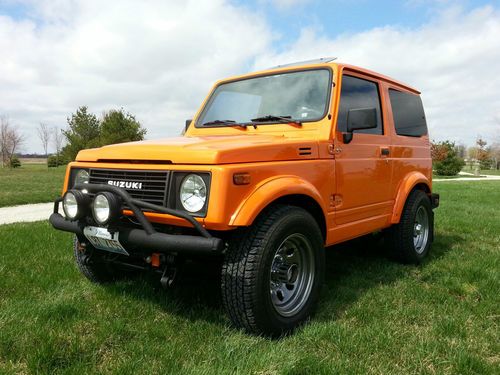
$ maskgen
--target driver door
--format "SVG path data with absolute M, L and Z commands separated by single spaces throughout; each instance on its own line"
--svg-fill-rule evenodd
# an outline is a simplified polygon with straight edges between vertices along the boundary
M 392 211 L 393 204 L 391 195 L 392 165 L 390 154 L 390 137 L 384 129 L 384 121 L 380 97 L 380 84 L 359 74 L 349 72 L 343 75 L 341 83 L 341 92 L 335 139 L 335 172 L 336 176 L 335 217 L 335 242 L 355 237 L 365 233 L 369 233 L 386 225 Z M 355 130 L 352 139 L 349 143 L 344 142 L 343 135 L 347 129 L 347 114 L 350 109 L 375 108 L 377 115 L 377 127 L 372 129 Z

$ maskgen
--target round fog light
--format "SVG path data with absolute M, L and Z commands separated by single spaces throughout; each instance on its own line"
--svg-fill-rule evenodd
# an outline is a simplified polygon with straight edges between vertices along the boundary
M 78 190 L 68 190 L 64 195 L 62 204 L 64 213 L 67 219 L 72 220 L 77 220 L 83 217 L 87 211 L 88 204 L 88 200 L 87 196 Z
M 118 218 L 121 212 L 121 201 L 114 194 L 107 192 L 103 192 L 97 194 L 94 199 L 92 206 L 93 216 L 95 220 L 98 224 L 103 225 L 107 223 L 111 220 Z

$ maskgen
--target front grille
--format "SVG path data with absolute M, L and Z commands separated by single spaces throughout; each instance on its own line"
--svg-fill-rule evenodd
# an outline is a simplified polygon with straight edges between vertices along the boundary
M 165 206 L 169 174 L 169 171 L 150 171 L 128 170 L 94 169 L 90 169 L 90 177 L 89 182 L 93 184 L 104 184 L 108 185 L 109 181 L 129 183 L 128 185 L 123 187 L 130 195 L 133 199 L 139 199 L 157 205 Z M 134 183 L 142 183 L 141 189 L 134 189 L 129 187 Z M 116 183 L 111 185 L 117 186 Z

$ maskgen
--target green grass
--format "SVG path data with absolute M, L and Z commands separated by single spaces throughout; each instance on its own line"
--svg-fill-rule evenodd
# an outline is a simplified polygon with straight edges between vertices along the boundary
M 480 173 L 484 175 L 500 175 L 500 170 L 481 170 L 481 172 Z
M 500 175 L 500 170 L 482 169 L 480 171 L 481 176 L 482 175 Z M 471 169 L 468 165 L 463 167 L 462 170 L 464 172 L 470 173 L 474 173 L 474 169 Z
M 403 266 L 387 260 L 378 246 L 361 240 L 327 250 L 327 277 L 318 312 L 312 322 L 289 337 L 276 340 L 250 336 L 231 328 L 221 308 L 217 267 L 190 267 L 190 275 L 173 290 L 163 291 L 156 282 L 146 277 L 104 286 L 90 284 L 75 270 L 70 248 L 71 236 L 51 229 L 47 223 L 0 226 L 0 373 L 88 373 L 111 374 L 159 373 L 184 374 L 350 374 L 498 374 L 500 358 L 499 308 L 500 182 L 435 183 L 435 190 L 441 194 L 441 206 L 436 211 L 436 238 L 430 258 L 421 266 Z
M 32 203 L 50 202 L 60 195 L 64 179 L 66 167 L 64 166 L 47 169 L 46 164 L 23 164 L 21 167 L 16 169 L 0 168 L 0 207 Z

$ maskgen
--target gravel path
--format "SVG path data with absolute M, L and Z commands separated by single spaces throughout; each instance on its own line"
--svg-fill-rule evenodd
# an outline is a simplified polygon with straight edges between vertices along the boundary
M 31 222 L 43 220 L 47 220 L 53 211 L 54 203 L 42 203 L 38 204 L 31 204 L 16 206 L 6 207 L 0 208 L 0 225 L 4 224 L 8 224 L 18 222 Z

